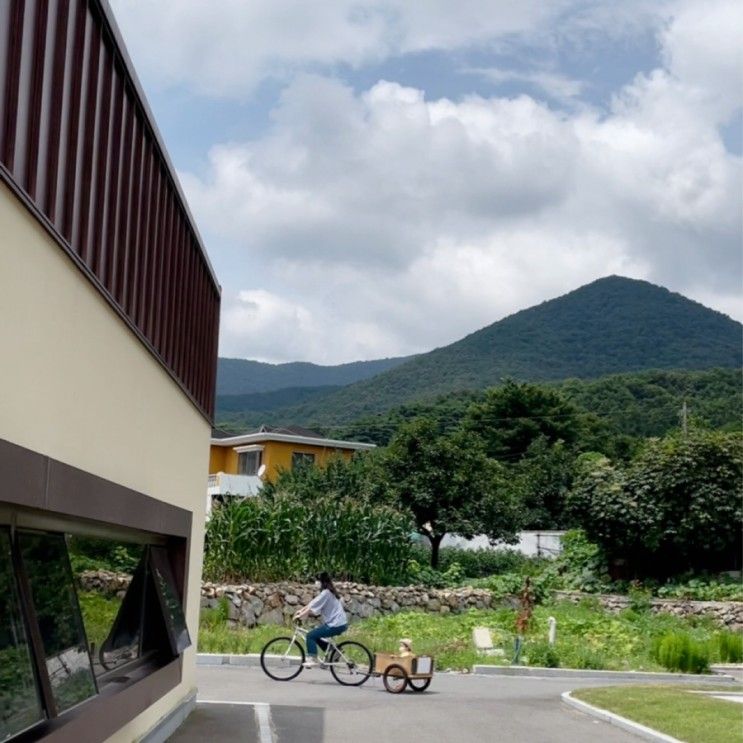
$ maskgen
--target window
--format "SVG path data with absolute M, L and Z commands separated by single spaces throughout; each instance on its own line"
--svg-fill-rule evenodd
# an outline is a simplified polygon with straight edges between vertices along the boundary
M 243 475 L 256 475 L 261 464 L 262 456 L 262 450 L 254 450 L 252 451 L 246 451 L 238 453 L 238 474 Z
M 4 740 L 30 727 L 45 718 L 35 680 L 29 643 L 22 617 L 11 552 L 10 536 L 8 530 L 0 529 L 0 740 Z
M 14 532 L 0 525 L 0 741 L 4 741 L 49 718 L 53 718 L 94 697 L 108 684 L 120 684 L 125 665 L 139 668 L 143 662 L 155 662 L 155 668 L 181 654 L 191 642 L 166 546 L 129 544 L 99 538 L 67 537 L 63 534 L 20 529 Z M 86 573 L 102 555 L 115 555 L 122 569 L 133 569 L 127 586 L 120 591 L 103 585 L 105 573 Z
M 56 711 L 60 713 L 95 695 L 97 691 L 76 591 L 74 585 L 64 536 L 60 534 L 20 532 L 17 537 L 24 572 L 29 586 L 35 617 L 41 637 L 44 654 L 44 660 Z
M 296 469 L 313 465 L 315 461 L 315 454 L 311 453 L 297 452 L 293 452 L 292 457 L 292 468 Z

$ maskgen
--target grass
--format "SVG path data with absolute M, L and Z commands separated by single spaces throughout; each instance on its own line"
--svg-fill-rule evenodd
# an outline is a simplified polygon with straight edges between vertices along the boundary
M 593 705 L 617 714 L 689 743 L 743 743 L 743 707 L 737 703 L 711 698 L 707 695 L 693 693 L 691 689 L 665 686 L 624 686 L 587 689 L 572 692 L 572 696 Z M 722 694 L 728 687 L 717 688 Z
M 110 632 L 122 599 L 114 597 L 108 597 L 94 591 L 79 591 L 78 596 L 84 625 L 89 643 L 94 643 L 99 648 Z
M 532 628 L 527 635 L 521 662 L 533 665 L 544 665 L 547 652 L 548 616 L 557 618 L 557 641 L 549 657 L 560 667 L 655 671 L 666 670 L 654 659 L 653 646 L 657 638 L 671 632 L 684 632 L 700 642 L 711 643 L 719 632 L 710 621 L 692 621 L 668 615 L 653 615 L 629 610 L 613 616 L 589 602 L 582 605 L 562 602 L 535 608 Z M 435 655 L 439 668 L 469 669 L 476 663 L 509 664 L 513 654 L 516 611 L 503 608 L 494 610 L 474 610 L 458 615 L 443 615 L 414 612 L 404 612 L 363 620 L 352 624 L 346 636 L 360 641 L 374 651 L 396 650 L 400 637 L 412 637 L 415 652 Z M 259 653 L 266 640 L 291 630 L 274 626 L 232 629 L 226 625 L 225 606 L 202 612 L 198 643 L 200 652 L 227 653 Z M 479 656 L 473 647 L 471 630 L 481 626 L 490 628 L 495 646 L 503 651 L 503 656 Z

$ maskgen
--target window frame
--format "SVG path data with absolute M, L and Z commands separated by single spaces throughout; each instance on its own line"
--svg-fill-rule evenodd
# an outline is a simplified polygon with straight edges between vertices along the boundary
M 14 571 L 41 702 L 47 718 L 9 739 L 15 743 L 29 743 L 50 736 L 57 740 L 105 740 L 180 684 L 182 679 L 183 654 L 173 655 L 169 649 L 152 657 L 135 659 L 112 670 L 118 683 L 103 685 L 104 673 L 93 679 L 102 687 L 98 694 L 69 708 L 57 716 L 50 716 L 56 709 L 45 667 L 38 666 L 45 657 L 28 578 L 24 573 L 14 536 L 17 529 L 124 539 L 166 548 L 172 575 L 173 587 L 186 616 L 188 608 L 187 592 L 191 533 L 193 513 L 4 440 L 0 440 L 0 527 L 10 528 Z
M 264 447 L 259 445 L 248 445 L 234 448 L 237 455 L 237 474 L 245 476 L 257 476 L 260 467 L 263 463 L 263 455 Z M 241 457 L 250 454 L 257 454 L 257 464 L 254 472 L 243 472 L 241 468 Z
M 292 451 L 292 470 L 307 467 L 315 466 L 317 460 L 316 453 L 312 452 Z

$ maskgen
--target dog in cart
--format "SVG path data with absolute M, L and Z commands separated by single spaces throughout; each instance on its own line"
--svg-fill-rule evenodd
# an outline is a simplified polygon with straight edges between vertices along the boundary
M 382 677 L 385 688 L 389 693 L 401 693 L 407 687 L 416 692 L 424 692 L 430 684 L 434 673 L 434 658 L 427 655 L 416 655 L 412 649 L 412 641 L 407 638 L 402 638 L 397 653 L 375 653 L 373 675 Z

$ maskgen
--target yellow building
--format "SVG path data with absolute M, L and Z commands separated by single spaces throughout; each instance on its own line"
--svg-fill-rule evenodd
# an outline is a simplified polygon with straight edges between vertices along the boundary
M 0 740 L 130 743 L 164 741 L 196 704 L 196 653 L 204 531 L 203 491 L 212 427 L 220 299 L 220 289 L 106 0 L 0 1 L 0 348 L 0 479 Z M 95 628 L 79 594 L 73 548 L 92 541 L 129 551 L 133 578 L 107 626 Z
M 376 447 L 372 444 L 323 438 L 320 434 L 297 427 L 273 428 L 263 426 L 254 432 L 236 435 L 215 430 L 211 441 L 208 509 L 214 496 L 230 494 L 246 496 L 255 494 L 263 482 L 275 482 L 281 471 L 309 465 L 324 466 L 331 458 L 339 456 L 349 460 L 355 452 L 371 450 Z

